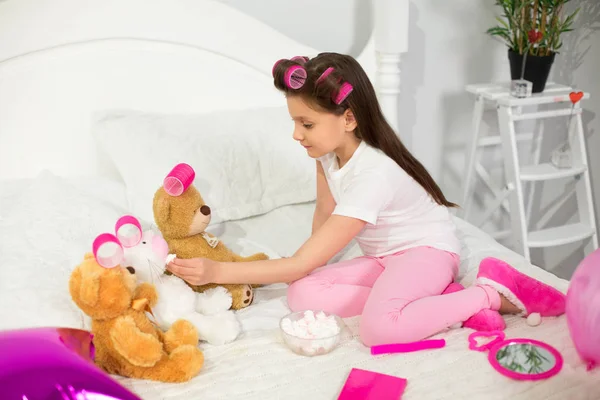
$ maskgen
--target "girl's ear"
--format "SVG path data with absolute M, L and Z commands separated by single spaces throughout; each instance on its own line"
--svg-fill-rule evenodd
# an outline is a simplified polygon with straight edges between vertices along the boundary
M 348 108 L 344 113 L 345 126 L 346 130 L 346 131 L 350 132 L 355 130 L 357 126 L 357 123 L 353 113 L 351 109 Z

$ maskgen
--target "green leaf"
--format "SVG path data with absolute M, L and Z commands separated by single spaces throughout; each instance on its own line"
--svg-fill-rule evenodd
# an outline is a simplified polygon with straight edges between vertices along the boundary
M 509 29 L 510 29 L 508 23 L 503 19 L 499 17 L 496 17 L 496 19 L 504 28 Z
M 504 34 L 508 34 L 510 33 L 508 29 L 500 27 L 491 27 L 493 28 L 489 28 L 487 32 L 490 34 L 500 34 L 500 33 Z

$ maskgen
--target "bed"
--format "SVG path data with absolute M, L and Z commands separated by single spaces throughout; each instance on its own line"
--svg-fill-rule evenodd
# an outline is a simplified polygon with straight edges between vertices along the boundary
M 273 257 L 288 256 L 309 236 L 314 202 L 314 177 L 300 148 L 292 142 L 283 97 L 273 89 L 269 70 L 276 59 L 298 55 L 316 55 L 318 51 L 295 42 L 264 24 L 219 2 L 196 0 L 143 1 L 91 0 L 10 0 L 0 4 L 0 38 L 0 59 L 0 330 L 50 325 L 88 328 L 88 321 L 71 301 L 66 287 L 69 275 L 97 234 L 111 230 L 118 216 L 133 212 L 147 229 L 152 227 L 151 195 L 169 167 L 179 161 L 190 161 L 199 172 L 196 183 L 217 213 L 210 230 L 241 254 L 264 251 Z M 522 318 L 507 317 L 506 337 L 524 337 L 542 340 L 559 349 L 566 362 L 560 375 L 547 381 L 529 382 L 511 381 L 492 370 L 484 354 L 468 351 L 467 329 L 453 329 L 438 335 L 448 342 L 443 350 L 373 357 L 357 338 L 358 317 L 345 320 L 348 329 L 339 348 L 329 355 L 313 358 L 297 357 L 284 346 L 278 330 L 279 319 L 288 312 L 283 284 L 258 289 L 254 305 L 238 313 L 244 332 L 234 343 L 222 346 L 201 345 L 207 362 L 200 375 L 186 384 L 168 384 L 114 377 L 144 399 L 335 399 L 352 367 L 400 376 L 409 380 L 404 399 L 594 399 L 600 392 L 598 373 L 586 373 L 573 348 L 564 316 L 546 319 L 537 327 L 529 327 Z M 377 85 L 388 118 L 395 119 L 399 53 L 406 44 L 388 34 L 382 20 L 386 10 L 397 19 L 398 3 L 374 2 L 379 9 L 375 33 L 359 59 Z M 480 260 L 489 256 L 501 258 L 528 274 L 565 292 L 569 283 L 529 263 L 465 221 L 455 217 L 462 243 L 460 279 L 466 286 L 474 280 Z M 361 253 L 353 242 L 331 261 L 351 258 Z

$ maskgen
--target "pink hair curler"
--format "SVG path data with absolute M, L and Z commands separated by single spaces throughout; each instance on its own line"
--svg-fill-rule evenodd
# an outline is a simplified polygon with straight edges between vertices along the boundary
M 169 195 L 174 196 L 179 196 L 193 183 L 195 176 L 195 172 L 193 168 L 189 165 L 184 163 L 180 163 L 173 168 L 166 177 L 163 182 L 163 186 L 165 190 Z
M 340 104 L 348 97 L 353 90 L 353 86 L 349 83 L 348 82 L 344 82 L 341 86 L 341 87 L 334 99 L 335 104 L 339 105 Z
M 142 240 L 142 228 L 138 219 L 130 215 L 125 215 L 118 219 L 115 225 L 115 234 L 107 233 L 100 234 L 94 241 L 92 246 L 94 256 L 99 265 L 105 268 L 113 268 L 119 265 L 122 261 L 124 257 L 124 247 L 128 248 L 136 246 Z
M 298 63 L 302 65 L 309 61 L 309 58 L 305 56 L 295 56 L 291 58 L 290 61 L 293 61 Z
M 136 245 L 141 241 L 142 235 L 142 229 L 138 219 L 130 215 L 120 217 L 115 226 L 115 230 L 116 236 L 120 242 L 124 247 L 132 247 Z
M 316 82 L 316 84 L 318 84 L 324 81 L 334 70 L 334 68 L 332 67 L 328 67 L 319 77 Z
M 119 265 L 119 264 L 123 258 L 123 248 L 117 237 L 109 233 L 105 233 L 98 236 L 93 243 L 93 253 L 96 260 L 99 265 L 105 268 L 113 268 Z
M 284 77 L 284 81 L 287 86 L 292 89 L 300 89 L 304 84 L 306 80 L 307 76 L 307 72 L 303 67 L 298 65 L 295 65 L 288 68 L 285 73 Z

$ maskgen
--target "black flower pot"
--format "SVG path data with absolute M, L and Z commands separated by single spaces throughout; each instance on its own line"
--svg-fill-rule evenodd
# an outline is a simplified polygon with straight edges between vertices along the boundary
M 548 56 L 541 56 L 527 55 L 524 76 L 524 80 L 532 82 L 532 93 L 538 93 L 543 92 L 550 73 L 551 68 L 555 58 L 555 52 Z M 512 80 L 517 80 L 521 78 L 522 65 L 524 56 L 519 54 L 511 49 L 509 49 L 508 54 Z

